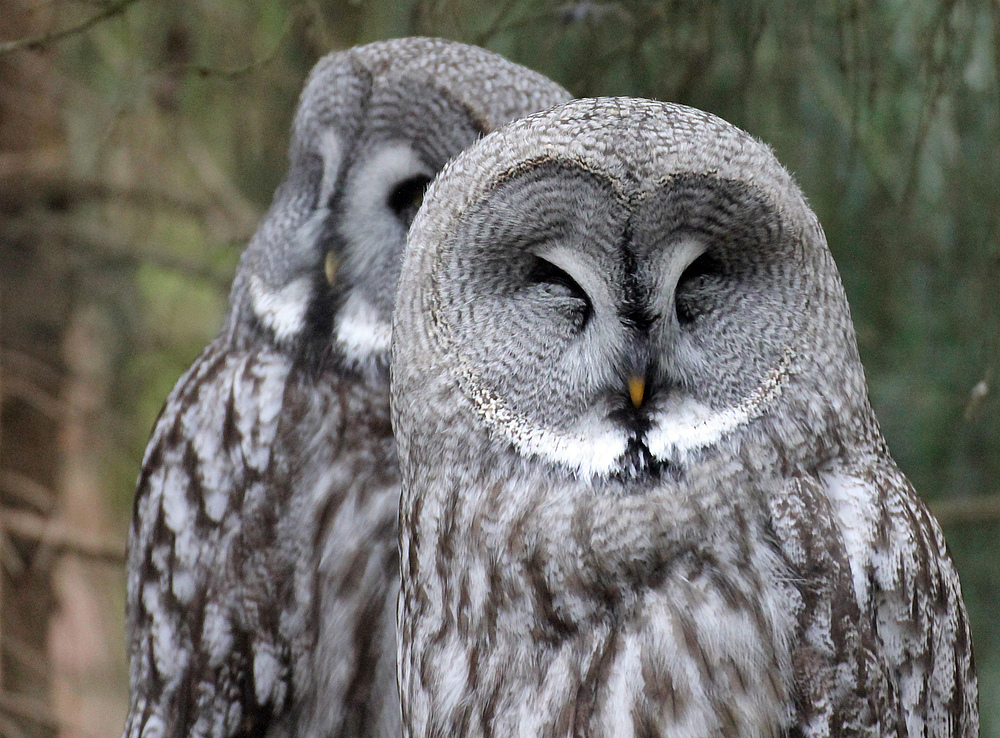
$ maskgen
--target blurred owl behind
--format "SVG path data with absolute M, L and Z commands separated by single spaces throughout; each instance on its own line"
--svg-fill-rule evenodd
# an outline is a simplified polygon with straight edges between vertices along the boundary
M 387 368 L 391 313 L 405 237 L 426 186 L 446 162 L 485 133 L 512 119 L 569 99 L 568 93 L 548 79 L 481 49 L 435 39 L 413 38 L 382 42 L 329 55 L 317 64 L 304 88 L 292 128 L 289 171 L 237 268 L 225 325 L 171 392 L 152 434 L 139 478 L 129 543 L 127 617 L 131 702 L 124 735 L 137 736 L 332 735 L 397 736 L 400 731 L 395 669 L 395 615 L 398 586 L 397 538 L 398 470 L 389 420 Z

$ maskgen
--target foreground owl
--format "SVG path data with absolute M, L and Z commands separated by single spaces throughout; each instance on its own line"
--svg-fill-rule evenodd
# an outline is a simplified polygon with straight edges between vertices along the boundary
M 400 732 L 395 670 L 395 612 L 398 577 L 397 537 L 398 472 L 389 422 L 387 369 L 391 310 L 405 236 L 426 185 L 448 160 L 485 133 L 512 118 L 568 99 L 568 93 L 543 77 L 477 48 L 432 39 L 403 39 L 333 54 L 320 61 L 306 84 L 294 122 L 288 175 L 240 262 L 224 327 L 171 393 L 149 443 L 138 487 L 129 546 L 127 618 L 132 698 L 125 736 L 344 735 L 395 736 Z
M 713 115 L 675 105 L 624 99 L 580 100 L 514 123 L 465 151 L 435 182 L 410 234 L 397 299 L 392 356 L 393 417 L 402 473 L 401 529 L 400 680 L 405 735 L 418 736 L 975 736 L 977 691 L 966 614 L 940 529 L 889 456 L 869 403 L 845 295 L 820 226 L 794 182 L 764 145 Z

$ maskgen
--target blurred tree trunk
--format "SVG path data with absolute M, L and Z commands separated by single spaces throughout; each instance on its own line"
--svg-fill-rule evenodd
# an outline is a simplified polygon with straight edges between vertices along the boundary
M 78 550 L 70 550 L 68 555 L 56 555 L 52 561 L 52 585 L 57 605 L 49 623 L 48 652 L 52 677 L 52 702 L 61 738 L 117 735 L 124 725 L 123 699 L 127 686 L 121 665 L 126 661 L 122 637 L 122 597 L 125 585 L 122 567 L 96 564 Z M 112 377 L 113 357 L 119 353 L 121 343 L 108 321 L 105 307 L 84 297 L 75 301 L 65 336 L 63 355 L 66 368 L 64 391 L 66 413 L 60 435 L 61 468 L 58 509 L 52 517 L 51 530 L 72 532 L 73 540 L 93 542 L 89 549 L 107 540 L 106 548 L 124 553 L 124 542 L 112 544 L 111 519 L 100 460 L 106 455 L 108 393 Z M 64 534 L 60 543 L 67 544 Z
M 3 428 L 0 466 L 0 523 L 10 514 L 47 516 L 56 504 L 60 474 L 59 437 L 63 417 L 64 375 L 61 357 L 70 302 L 67 259 L 62 258 L 60 245 L 34 229 L 64 204 L 30 194 L 45 191 L 33 184 L 60 179 L 67 171 L 68 153 L 55 94 L 52 60 L 48 52 L 27 51 L 0 56 L 0 363 L 3 367 L 4 385 L 0 403 L 0 424 Z M 0 733 L 6 736 L 53 736 L 57 721 L 50 706 L 50 670 L 46 656 L 48 626 L 54 603 L 51 573 L 38 540 L 11 532 L 6 525 L 0 534 Z M 27 0 L 0 0 L 0 39 L 7 40 L 46 32 L 52 26 L 51 7 Z

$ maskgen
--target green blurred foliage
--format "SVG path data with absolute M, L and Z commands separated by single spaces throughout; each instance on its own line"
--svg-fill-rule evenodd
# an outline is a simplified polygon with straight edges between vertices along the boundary
M 988 0 L 842 0 L 550 2 L 527 0 L 331 0 L 181 0 L 167 4 L 147 1 L 59 46 L 66 124 L 78 177 L 112 181 L 123 189 L 151 193 L 151 198 L 114 198 L 92 215 L 132 248 L 134 259 L 119 270 L 125 286 L 109 294 L 109 310 L 119 312 L 124 333 L 114 403 L 117 452 L 107 460 L 110 489 L 126 515 L 143 446 L 160 404 L 176 378 L 211 338 L 225 311 L 225 288 L 243 246 L 284 172 L 290 119 L 305 76 L 318 58 L 331 50 L 396 35 L 434 35 L 482 45 L 550 76 L 579 96 L 632 95 L 681 102 L 714 112 L 768 142 L 798 180 L 824 225 L 850 299 L 876 410 L 897 461 L 930 502 L 1000 494 L 1000 256 L 996 226 L 1000 210 L 1000 6 Z M 983 698 L 983 735 L 1000 735 L 1000 636 L 996 631 L 1000 561 L 996 520 L 952 522 L 945 516 L 947 533 L 962 575 L 974 627 Z M 68 19 L 93 13 L 93 3 L 65 1 Z

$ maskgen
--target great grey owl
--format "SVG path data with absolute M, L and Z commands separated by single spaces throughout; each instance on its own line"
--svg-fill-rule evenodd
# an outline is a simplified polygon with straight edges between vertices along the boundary
M 431 187 L 409 235 L 396 306 L 391 367 L 393 416 L 402 474 L 400 522 L 402 578 L 398 632 L 404 736 L 672 736 L 974 736 L 977 732 L 977 686 L 960 586 L 939 527 L 890 457 L 870 405 L 846 298 L 821 227 L 793 181 L 765 145 L 713 115 L 676 105 L 624 99 L 579 100 L 510 124 L 457 157 Z
M 288 174 L 242 258 L 231 293 L 230 309 L 221 332 L 174 387 L 152 434 L 139 480 L 129 544 L 127 618 L 132 695 L 125 736 L 399 736 L 395 654 L 395 611 L 398 587 L 397 537 L 398 471 L 389 420 L 387 368 L 391 310 L 405 235 L 427 184 L 450 158 L 501 123 L 570 98 L 566 91 L 543 77 L 478 48 L 433 39 L 402 39 L 331 54 L 319 62 L 305 86 L 293 125 Z

